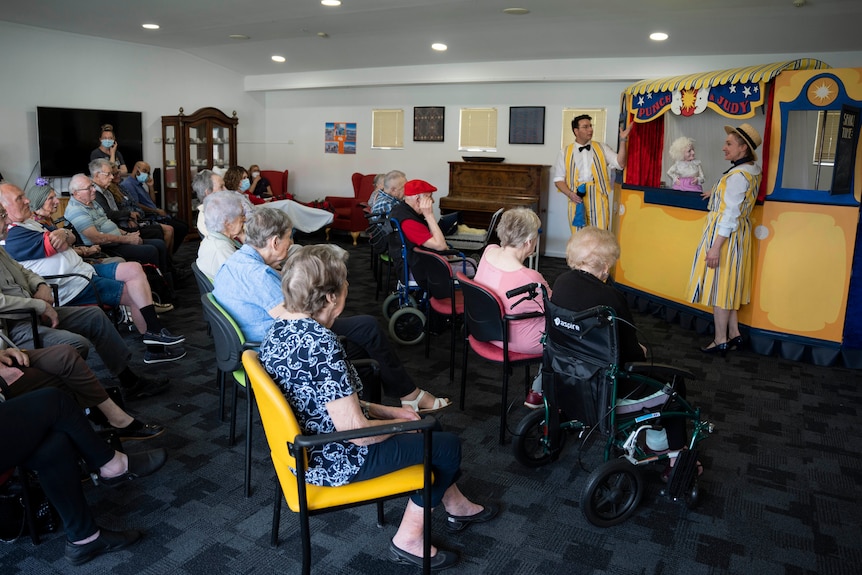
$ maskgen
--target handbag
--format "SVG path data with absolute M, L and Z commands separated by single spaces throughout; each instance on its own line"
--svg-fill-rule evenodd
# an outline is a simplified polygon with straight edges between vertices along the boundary
M 0 541 L 11 543 L 29 532 L 28 526 L 25 494 L 33 510 L 35 527 L 39 534 L 51 533 L 57 530 L 58 524 L 56 512 L 41 487 L 36 477 L 31 472 L 20 470 L 8 472 L 8 479 L 0 487 Z M 27 474 L 26 478 L 20 477 L 19 473 Z

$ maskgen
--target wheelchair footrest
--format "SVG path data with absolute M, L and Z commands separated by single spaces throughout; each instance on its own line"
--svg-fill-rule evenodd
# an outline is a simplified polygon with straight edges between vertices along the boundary
M 697 474 L 697 462 L 698 450 L 686 450 L 681 451 L 673 468 L 669 476 L 666 492 L 671 498 L 677 498 L 683 495 L 691 486 Z

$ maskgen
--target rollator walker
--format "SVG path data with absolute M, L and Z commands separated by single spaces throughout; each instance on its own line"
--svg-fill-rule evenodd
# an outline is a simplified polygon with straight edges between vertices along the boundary
M 642 498 L 645 489 L 643 470 L 677 459 L 666 475 L 667 483 L 661 493 L 675 500 L 683 500 L 690 509 L 696 505 L 700 496 L 698 484 L 698 451 L 700 442 L 714 431 L 714 425 L 701 418 L 701 413 L 683 397 L 685 380 L 695 378 L 690 372 L 672 366 L 642 362 L 619 365 L 618 319 L 612 307 L 600 306 L 574 313 L 550 302 L 543 285 L 529 284 L 506 293 L 511 298 L 525 294 L 513 307 L 542 293 L 545 308 L 546 326 L 541 374 L 545 408 L 531 411 L 516 427 L 513 447 L 516 460 L 529 467 L 539 467 L 558 459 L 568 435 L 575 434 L 584 441 L 595 432 L 606 438 L 602 463 L 590 473 L 580 501 L 581 508 L 587 520 L 595 526 L 608 527 L 622 523 L 634 513 Z M 646 445 L 646 430 L 659 429 L 671 418 L 684 418 L 688 441 L 682 449 L 653 452 Z M 617 393 L 621 387 L 635 390 L 623 398 Z

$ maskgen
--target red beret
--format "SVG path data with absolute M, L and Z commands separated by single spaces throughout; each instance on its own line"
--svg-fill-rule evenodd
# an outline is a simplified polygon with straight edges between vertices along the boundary
M 421 180 L 409 180 L 404 187 L 404 196 L 413 196 L 437 191 L 437 188 L 425 181 Z

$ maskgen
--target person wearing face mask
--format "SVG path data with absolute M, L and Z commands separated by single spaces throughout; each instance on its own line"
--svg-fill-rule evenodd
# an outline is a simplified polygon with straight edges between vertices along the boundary
M 173 253 L 177 252 L 189 230 L 188 224 L 172 216 L 155 204 L 152 196 L 154 183 L 150 165 L 144 161 L 139 161 L 134 166 L 132 173 L 119 184 L 122 191 L 130 198 L 136 202 L 139 209 L 144 212 L 144 220 L 151 221 L 173 228 L 172 236 L 174 240 L 172 246 Z
M 258 165 L 252 164 L 249 169 L 251 180 L 250 191 L 256 196 L 263 199 L 272 198 L 273 194 L 270 183 L 266 178 L 262 176 Z
M 118 149 L 118 145 L 114 135 L 113 126 L 110 124 L 103 124 L 100 130 L 100 145 L 90 153 L 90 160 L 101 159 L 106 159 L 110 161 L 112 165 L 117 167 L 122 175 L 126 175 L 128 171 L 125 161 L 122 154 Z
M 238 166 L 233 166 L 228 169 L 224 175 L 224 185 L 227 190 L 241 193 L 247 196 L 253 205 L 259 205 L 265 203 L 264 200 L 256 196 L 249 191 L 251 187 L 251 181 L 245 168 Z

